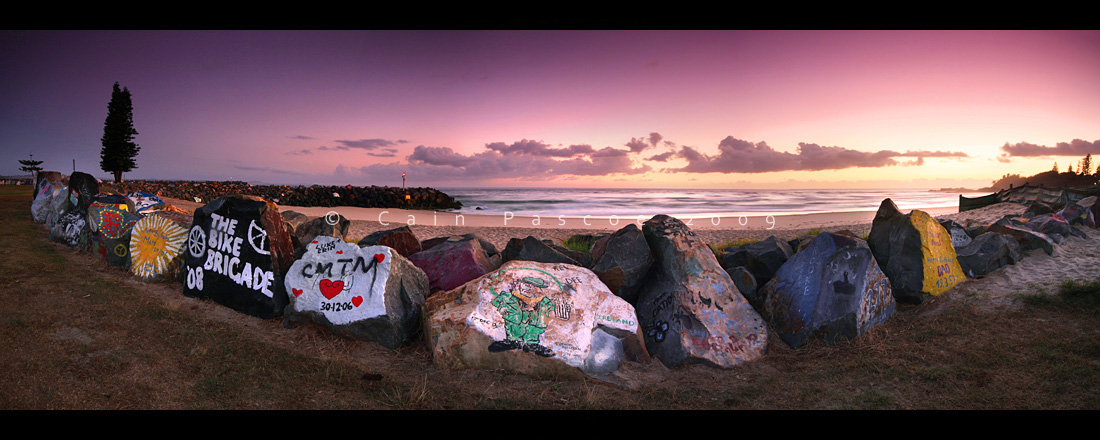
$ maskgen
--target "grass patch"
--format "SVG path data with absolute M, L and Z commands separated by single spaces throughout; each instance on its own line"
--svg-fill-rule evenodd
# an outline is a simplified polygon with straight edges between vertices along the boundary
M 591 253 L 591 250 L 594 245 L 595 240 L 587 239 L 582 236 L 574 235 L 567 238 L 563 241 L 563 247 L 573 251 L 587 253 Z
M 732 247 L 739 247 L 762 241 L 758 239 L 739 239 L 737 240 L 729 240 L 725 242 L 716 244 L 708 244 L 715 256 L 721 258 L 724 254 L 726 250 Z

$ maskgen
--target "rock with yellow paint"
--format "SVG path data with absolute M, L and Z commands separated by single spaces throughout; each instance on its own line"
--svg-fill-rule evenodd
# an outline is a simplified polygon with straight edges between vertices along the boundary
M 888 198 L 882 202 L 873 222 L 868 238 L 868 243 L 875 258 L 882 270 L 890 280 L 893 293 L 898 302 L 919 303 L 949 290 L 967 278 L 958 262 L 949 232 L 933 218 L 923 211 L 915 210 L 903 215 L 892 200 Z
M 170 280 L 176 278 L 183 263 L 185 244 L 188 234 L 187 229 L 165 216 L 153 214 L 140 219 L 133 227 L 129 244 L 129 250 L 131 258 L 131 272 L 137 277 L 143 280 L 163 279 Z
M 611 292 L 592 271 L 575 265 L 514 260 L 506 263 L 499 269 L 471 281 L 453 290 L 433 295 L 424 305 L 424 330 L 436 367 L 457 369 L 503 369 L 531 374 L 551 374 L 584 375 L 601 379 L 611 378 L 625 361 L 649 361 L 634 307 Z

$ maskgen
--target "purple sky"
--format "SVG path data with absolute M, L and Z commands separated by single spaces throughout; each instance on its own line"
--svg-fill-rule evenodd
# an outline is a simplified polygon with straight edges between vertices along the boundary
M 174 31 L 0 31 L 0 165 L 0 175 L 20 174 L 17 161 L 33 153 L 46 169 L 70 172 L 75 158 L 77 169 L 107 179 L 99 167 L 100 138 L 114 81 L 132 92 L 139 166 L 125 178 L 226 179 L 293 184 L 399 185 L 401 172 L 408 172 L 410 186 L 698 187 L 705 188 L 808 188 L 984 186 L 1005 173 L 1031 174 L 1076 163 L 1085 153 L 1100 154 L 1100 31 L 734 31 L 730 32 L 520 31 Z

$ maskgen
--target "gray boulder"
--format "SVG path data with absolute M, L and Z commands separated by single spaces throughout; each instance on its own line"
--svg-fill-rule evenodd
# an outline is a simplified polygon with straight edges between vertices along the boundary
M 635 224 L 631 223 L 613 233 L 595 241 L 592 250 L 592 270 L 614 294 L 633 304 L 637 302 L 637 293 L 655 260 L 641 231 Z
M 315 237 L 322 236 L 334 237 L 343 240 L 346 238 L 350 224 L 350 220 L 338 214 L 332 217 L 324 216 L 313 219 L 295 227 L 294 232 L 299 241 L 304 245 L 308 245 L 313 241 Z
M 957 257 L 963 270 L 969 277 L 974 278 L 986 275 L 1001 267 L 1018 262 L 1022 257 L 1019 244 L 1012 237 L 994 232 L 987 232 L 975 238 L 969 245 L 957 249 Z
M 407 225 L 387 230 L 377 231 L 365 237 L 358 242 L 359 247 L 377 245 L 391 247 L 404 257 L 408 258 L 412 255 L 423 250 L 420 242 L 410 228 Z
M 730 268 L 741 266 L 745 267 L 751 272 L 759 284 L 765 284 L 772 279 L 777 270 L 795 253 L 786 241 L 780 240 L 773 235 L 764 240 L 735 248 L 726 248 L 723 260 L 723 267 Z
M 563 263 L 578 266 L 582 266 L 578 261 L 556 250 L 540 240 L 532 236 L 528 236 L 527 238 L 523 239 L 516 238 L 510 239 L 505 248 L 501 253 L 503 263 L 514 260 L 530 261 L 546 263 Z

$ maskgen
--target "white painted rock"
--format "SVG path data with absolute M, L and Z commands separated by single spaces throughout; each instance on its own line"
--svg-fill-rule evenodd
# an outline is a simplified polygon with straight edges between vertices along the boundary
M 422 271 L 391 248 L 383 246 L 359 246 L 334 237 L 319 236 L 307 245 L 304 255 L 292 265 L 285 278 L 285 285 L 290 301 L 284 312 L 286 326 L 291 327 L 303 321 L 311 321 L 327 328 L 337 334 L 350 338 L 377 342 L 388 348 L 395 348 L 405 344 L 416 332 L 420 323 L 420 309 L 428 292 L 428 278 Z
M 534 374 L 557 372 L 581 372 L 593 376 L 615 372 L 623 361 L 645 361 L 649 360 L 633 306 L 615 295 L 588 269 L 561 263 L 542 263 L 513 260 L 494 271 L 453 290 L 433 295 L 425 305 L 425 334 L 432 349 L 434 363 L 442 368 L 503 369 Z

